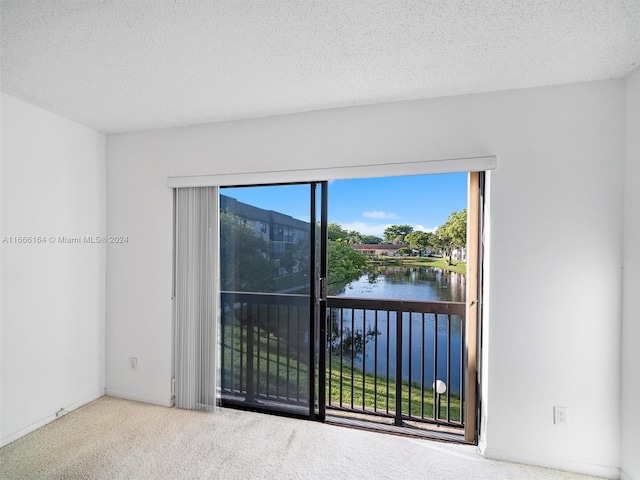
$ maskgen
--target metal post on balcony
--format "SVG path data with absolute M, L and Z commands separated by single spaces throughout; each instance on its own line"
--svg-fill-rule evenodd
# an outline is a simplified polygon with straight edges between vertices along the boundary
M 433 388 L 436 395 L 436 400 L 434 406 L 435 414 L 435 418 L 439 420 L 440 418 L 441 401 L 441 397 L 447 390 L 447 384 L 441 380 L 437 380 L 433 385 Z M 449 414 L 446 415 L 449 417 Z
M 254 334 L 255 336 L 253 317 L 251 308 L 247 308 L 247 345 L 246 382 L 246 391 L 245 402 L 254 402 Z
M 402 311 L 396 311 L 396 345 L 395 386 L 396 391 L 395 395 L 396 405 L 395 419 L 394 424 L 397 426 L 402 426 L 402 358 Z

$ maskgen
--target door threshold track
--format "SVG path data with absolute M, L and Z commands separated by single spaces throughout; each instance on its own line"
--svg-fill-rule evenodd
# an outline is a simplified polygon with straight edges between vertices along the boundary
M 351 418 L 343 416 L 327 415 L 325 423 L 335 425 L 364 430 L 409 437 L 426 439 L 445 442 L 458 443 L 466 443 L 463 430 L 459 433 L 447 431 L 439 431 L 435 429 L 430 429 L 418 428 L 407 425 L 403 426 L 399 426 L 360 419 Z

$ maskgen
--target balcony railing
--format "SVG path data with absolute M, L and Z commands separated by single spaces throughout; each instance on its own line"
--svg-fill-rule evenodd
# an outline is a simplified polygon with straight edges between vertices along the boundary
M 402 425 L 404 420 L 441 424 L 457 427 L 464 426 L 464 328 L 465 304 L 458 302 L 428 302 L 337 297 L 329 297 L 328 302 L 327 331 L 332 333 L 328 342 L 327 381 L 327 407 L 359 413 L 393 418 L 396 425 Z M 447 387 L 444 392 L 438 392 L 437 385 Z
M 223 397 L 236 397 L 246 401 L 281 403 L 303 407 L 308 405 L 309 339 L 309 297 L 302 295 L 252 293 L 237 292 L 221 292 L 221 379 Z
M 327 301 L 326 330 L 326 407 L 331 409 L 393 419 L 397 426 L 406 421 L 433 423 L 455 427 L 464 427 L 464 370 L 465 304 L 458 302 L 428 302 L 329 297 Z M 233 292 L 222 292 L 221 297 L 222 319 L 222 348 L 221 363 L 223 396 L 236 396 L 245 400 L 309 406 L 308 373 L 314 369 L 309 365 L 309 339 L 315 335 L 309 332 L 309 296 L 300 295 L 266 294 Z M 436 387 L 446 385 L 446 391 L 439 393 Z

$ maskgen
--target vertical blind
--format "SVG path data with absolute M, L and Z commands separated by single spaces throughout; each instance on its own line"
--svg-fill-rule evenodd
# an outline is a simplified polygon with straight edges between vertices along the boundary
M 179 408 L 199 410 L 211 410 L 215 407 L 217 386 L 217 315 L 218 303 L 216 281 L 216 265 L 218 261 L 218 187 L 198 187 L 194 188 L 176 188 L 175 194 L 174 334 L 175 404 Z

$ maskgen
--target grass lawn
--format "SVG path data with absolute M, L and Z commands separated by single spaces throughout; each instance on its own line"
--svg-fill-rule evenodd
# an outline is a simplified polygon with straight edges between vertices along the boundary
M 363 383 L 362 371 L 354 367 L 353 372 L 348 364 L 344 364 L 342 375 L 342 395 L 340 395 L 340 361 L 334 359 L 327 366 L 327 399 L 331 398 L 331 405 L 340 407 L 340 401 L 342 397 L 342 407 L 351 408 L 351 399 L 352 393 L 354 409 L 362 410 L 364 404 L 364 410 L 371 411 L 375 409 L 380 412 L 395 412 L 395 380 L 389 379 L 389 390 L 387 390 L 387 378 L 378 375 L 376 384 L 376 377 L 372 374 L 365 374 Z M 402 381 L 402 412 L 418 418 L 433 418 L 434 394 L 433 390 L 426 387 L 422 398 L 420 385 L 415 382 L 411 383 L 411 394 L 409 395 L 409 381 Z M 456 422 L 460 421 L 460 400 L 458 396 L 451 395 L 450 400 L 451 411 L 450 420 Z M 446 394 L 441 398 L 440 419 L 446 420 L 447 413 Z M 351 385 L 353 379 L 353 390 Z
M 461 261 L 453 261 L 451 266 L 448 264 L 448 260 L 446 258 L 438 257 L 381 257 L 374 259 L 368 259 L 368 265 L 393 266 L 420 267 L 433 267 L 451 271 L 464 275 L 466 275 L 466 263 Z
M 253 336 L 253 385 L 254 393 L 272 396 L 285 396 L 291 398 L 305 399 L 307 395 L 307 366 L 303 360 L 307 353 L 297 348 L 299 332 L 295 331 L 291 332 L 291 338 L 287 341 L 286 332 L 280 338 L 272 332 L 268 332 L 263 328 L 253 328 L 258 334 Z M 222 377 L 224 387 L 239 391 L 247 391 L 247 327 L 242 325 L 236 319 L 234 330 L 227 328 L 223 338 L 222 365 Z
M 303 403 L 307 395 L 307 366 L 303 361 L 298 362 L 297 352 L 292 348 L 288 348 L 285 340 L 260 330 L 260 336 L 255 338 L 253 359 L 254 367 L 254 386 L 256 394 L 274 396 L 299 398 Z M 327 365 L 326 375 L 327 397 L 333 406 L 339 406 L 342 398 L 342 406 L 350 409 L 353 397 L 353 409 L 394 413 L 396 405 L 395 381 L 390 378 L 388 391 L 386 378 L 368 373 L 363 376 L 362 371 L 345 363 L 342 372 L 342 391 L 340 387 L 340 361 L 333 358 Z M 237 328 L 237 334 L 234 339 L 227 337 L 223 351 L 223 382 L 226 387 L 241 391 L 246 391 L 246 371 L 241 371 L 240 362 L 246 367 L 246 329 Z M 419 383 L 402 382 L 402 412 L 418 418 L 433 418 L 434 395 L 432 388 L 426 388 L 422 397 Z M 450 399 L 451 410 L 450 421 L 460 421 L 460 401 L 458 396 L 452 395 Z M 440 418 L 446 421 L 447 414 L 446 395 L 441 399 Z M 231 363 L 231 349 L 235 360 Z

